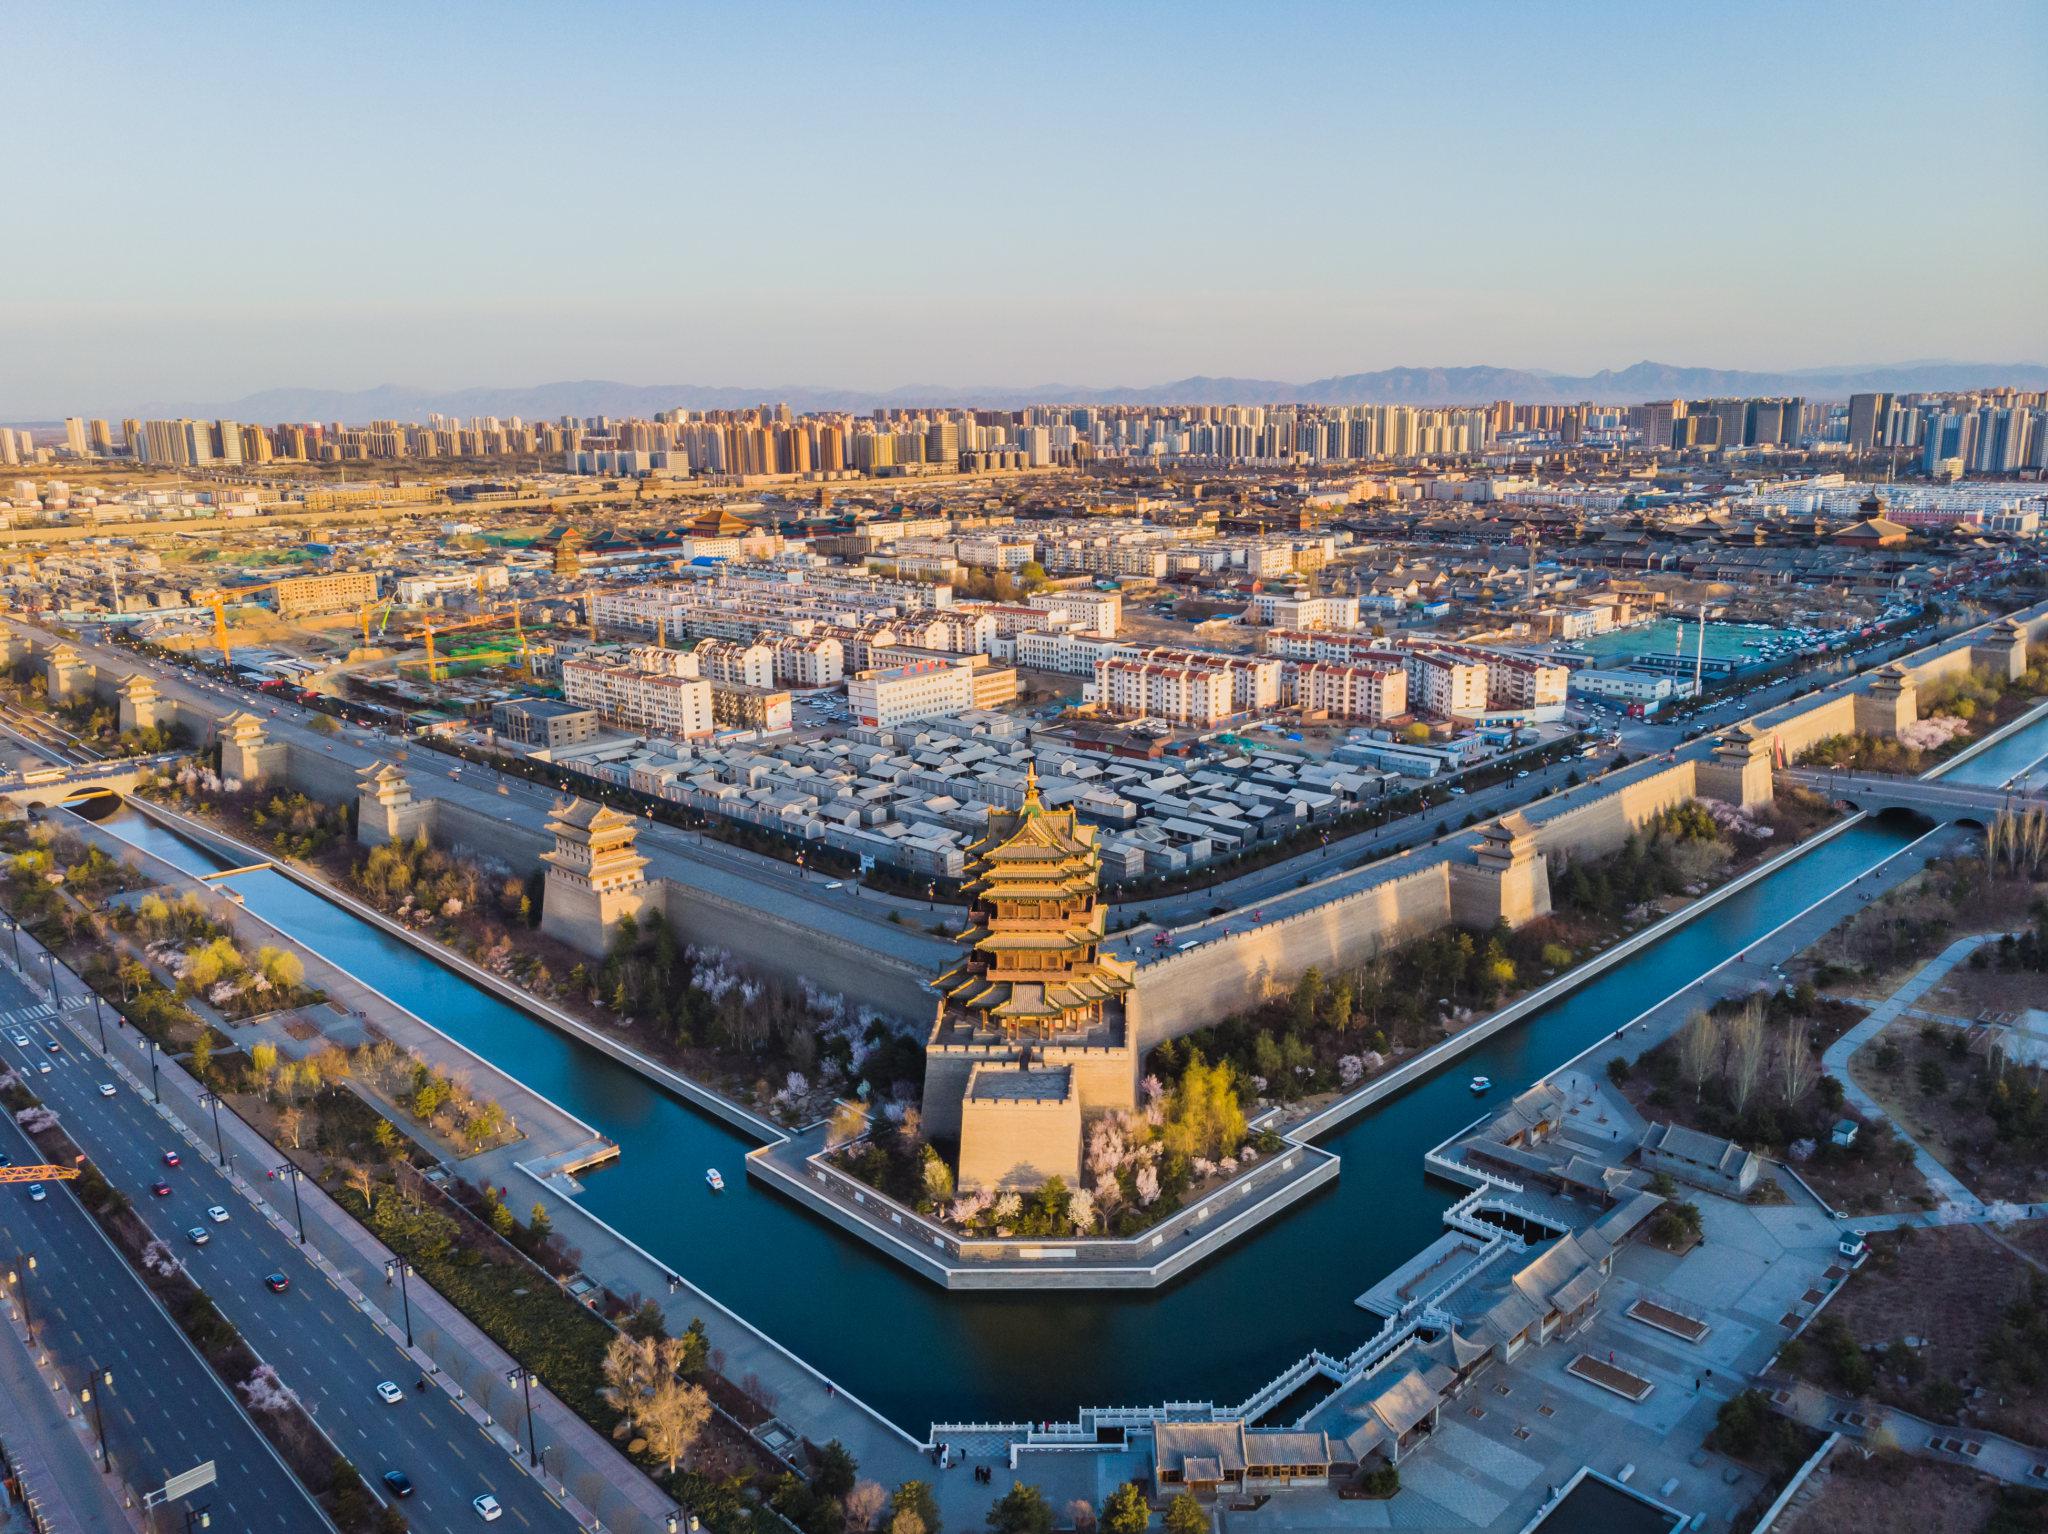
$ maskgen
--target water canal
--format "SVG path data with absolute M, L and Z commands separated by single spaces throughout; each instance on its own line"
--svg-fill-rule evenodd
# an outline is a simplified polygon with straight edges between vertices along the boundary
M 1080 1406 L 1241 1398 L 1313 1348 L 1346 1353 L 1377 1326 L 1352 1298 L 1437 1235 L 1450 1190 L 1424 1179 L 1422 1153 L 1473 1118 L 1472 1073 L 1517 1089 L 1713 968 L 1796 913 L 1899 851 L 1917 832 L 1908 821 L 1890 818 L 1862 822 L 1330 1134 L 1323 1143 L 1344 1158 L 1336 1184 L 1171 1287 L 1155 1293 L 948 1294 L 740 1175 L 745 1138 L 605 1056 L 482 990 L 422 953 L 271 870 L 234 876 L 248 908 L 306 947 L 349 970 L 619 1142 L 621 1162 L 589 1176 L 583 1203 L 598 1216 L 899 1423 L 920 1434 L 929 1421 L 1064 1417 Z M 217 872 L 224 862 L 128 808 L 100 823 L 114 834 L 192 872 Z M 1994 781 L 2010 755 L 2003 746 L 1951 774 L 1957 781 Z M 704 1191 L 700 1172 L 714 1164 L 727 1173 L 724 1195 Z M 2048 719 L 2025 730 L 2035 758 L 2048 750 Z

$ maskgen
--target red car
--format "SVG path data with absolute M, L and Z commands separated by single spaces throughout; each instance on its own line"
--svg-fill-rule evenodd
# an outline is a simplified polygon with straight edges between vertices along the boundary
M 172 1189 L 168 1182 L 159 1178 L 151 1187 L 152 1194 L 159 1197 L 167 1197 L 172 1193 Z
M 175 1150 L 163 1152 L 163 1164 L 168 1167 L 176 1167 L 180 1165 L 180 1156 Z

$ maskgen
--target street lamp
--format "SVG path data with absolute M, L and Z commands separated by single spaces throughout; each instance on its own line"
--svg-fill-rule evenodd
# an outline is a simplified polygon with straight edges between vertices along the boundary
M 30 1306 L 28 1278 L 37 1268 L 36 1258 L 31 1255 L 21 1259 L 19 1267 L 8 1272 L 7 1279 L 10 1286 L 18 1292 L 25 1327 L 31 1346 L 34 1341 L 34 1329 L 32 1313 Z
M 110 1370 L 102 1370 L 95 1364 L 86 1387 L 80 1391 L 81 1403 L 90 1404 L 93 1410 L 94 1421 L 103 1473 L 112 1473 L 111 1457 L 105 1436 L 101 1394 L 94 1386 L 111 1386 L 113 1376 Z
M 152 1077 L 152 1089 L 154 1101 L 157 1105 L 161 1104 L 160 1080 L 158 1066 L 158 1045 L 153 1036 L 149 1041 L 149 1054 Z
M 506 1373 L 507 1384 L 523 1387 L 527 1431 L 531 1463 L 538 1468 L 539 1454 L 535 1437 L 531 1391 L 533 1385 L 538 1382 L 537 1375 L 531 1370 L 516 1367 Z
M 96 990 L 93 994 L 93 999 L 101 1049 L 103 1056 L 109 1053 L 105 1032 L 104 1009 L 103 1000 Z
M 199 1099 L 202 1105 L 210 1107 L 216 1141 L 217 1158 L 221 1167 L 226 1168 L 227 1162 L 220 1128 L 219 1111 L 222 1100 L 218 1094 L 210 1090 L 202 1090 Z
M 271 1171 L 272 1178 L 284 1177 L 290 1179 L 294 1196 L 294 1203 L 298 1229 L 298 1239 L 301 1244 L 306 1244 L 306 1234 L 299 1188 L 300 1170 L 295 1164 L 288 1161 Z
M 407 1347 L 411 1348 L 414 1344 L 409 1308 L 409 1294 L 405 1280 L 414 1269 L 410 1263 L 396 1258 L 385 1260 L 384 1269 L 387 1286 L 391 1285 L 395 1273 L 401 1292 Z
M 3 924 L 12 937 L 14 964 L 15 969 L 19 972 L 21 968 L 21 960 L 19 944 L 20 929 L 19 924 L 12 920 L 6 920 Z
M 45 948 L 41 953 L 41 957 L 45 965 L 51 1000 L 53 1004 L 57 1001 L 58 985 L 51 953 Z

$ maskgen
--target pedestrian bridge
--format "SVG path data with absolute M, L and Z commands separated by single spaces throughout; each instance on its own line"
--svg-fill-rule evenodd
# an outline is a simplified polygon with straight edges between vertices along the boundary
M 97 762 L 24 767 L 7 777 L 0 777 L 0 795 L 24 806 L 79 805 L 96 798 L 114 799 L 133 791 L 145 772 L 184 760 L 186 753 L 165 753 L 156 755 L 103 760 Z
M 2005 808 L 2019 809 L 2048 803 L 2048 795 L 1988 786 L 1879 773 L 1863 773 L 1823 768 L 1780 769 L 1780 777 L 1867 811 L 1902 809 L 1939 821 L 1965 821 L 1986 827 Z

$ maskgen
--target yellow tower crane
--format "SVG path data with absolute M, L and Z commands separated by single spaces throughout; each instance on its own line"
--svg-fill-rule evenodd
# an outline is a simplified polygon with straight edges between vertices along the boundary
M 54 1165 L 0 1166 L 0 1184 L 30 1183 L 53 1180 L 73 1180 L 80 1176 L 79 1168 Z
M 199 603 L 210 608 L 214 619 L 214 643 L 221 655 L 223 667 L 232 665 L 232 651 L 225 615 L 225 604 L 231 598 L 239 601 L 243 596 L 276 587 L 278 583 L 273 581 L 195 594 Z

